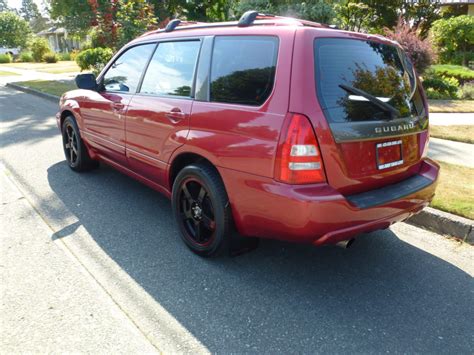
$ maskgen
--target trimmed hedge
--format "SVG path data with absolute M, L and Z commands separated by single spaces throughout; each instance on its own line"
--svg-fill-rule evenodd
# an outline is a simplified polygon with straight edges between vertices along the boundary
M 11 63 L 12 61 L 12 57 L 8 54 L 0 54 L 0 63 L 4 64 L 5 63 Z
M 474 71 L 466 67 L 457 65 L 449 65 L 433 65 L 429 68 L 437 75 L 455 78 L 461 83 L 459 84 L 464 84 L 465 82 L 474 81 Z

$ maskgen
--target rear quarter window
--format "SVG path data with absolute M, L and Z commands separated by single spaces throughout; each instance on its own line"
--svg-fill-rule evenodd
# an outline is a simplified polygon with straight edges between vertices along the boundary
M 277 37 L 267 36 L 218 36 L 215 40 L 212 58 L 210 88 L 210 101 L 217 102 L 258 106 L 262 105 L 270 95 L 273 89 L 279 41 Z

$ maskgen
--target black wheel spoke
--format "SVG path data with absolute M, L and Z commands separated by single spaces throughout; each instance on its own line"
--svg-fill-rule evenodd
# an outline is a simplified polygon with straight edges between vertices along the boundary
M 202 204 L 205 197 L 207 193 L 205 189 L 201 186 L 198 196 L 197 201 L 201 204 Z
M 73 149 L 69 149 L 70 157 L 70 162 L 73 163 L 74 163 L 74 153 Z
M 196 241 L 201 242 L 201 237 L 202 239 L 201 234 L 202 234 L 201 227 L 201 223 L 199 222 L 195 222 L 195 235 Z
M 193 199 L 188 189 L 186 184 L 183 184 L 182 190 L 185 196 L 185 198 L 190 202 L 188 203 L 192 203 Z
M 207 229 L 211 231 L 214 231 L 216 225 L 214 220 L 207 216 L 206 214 L 202 214 L 202 222 Z
M 192 219 L 192 216 L 190 206 L 187 205 L 187 200 L 182 200 L 182 213 L 184 217 L 184 219 Z

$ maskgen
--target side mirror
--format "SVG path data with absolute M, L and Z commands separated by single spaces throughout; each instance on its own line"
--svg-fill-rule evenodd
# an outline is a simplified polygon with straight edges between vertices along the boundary
M 81 89 L 97 91 L 98 87 L 96 80 L 96 78 L 94 74 L 80 74 L 76 76 L 75 81 L 77 87 Z

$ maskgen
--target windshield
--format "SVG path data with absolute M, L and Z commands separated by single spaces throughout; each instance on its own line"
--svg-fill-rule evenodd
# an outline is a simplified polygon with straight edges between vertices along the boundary
M 318 96 L 321 106 L 330 122 L 343 122 L 381 120 L 389 120 L 397 118 L 406 118 L 420 115 L 423 109 L 423 103 L 412 66 L 403 51 L 394 46 L 363 40 L 332 38 L 316 39 L 314 47 L 317 90 Z

